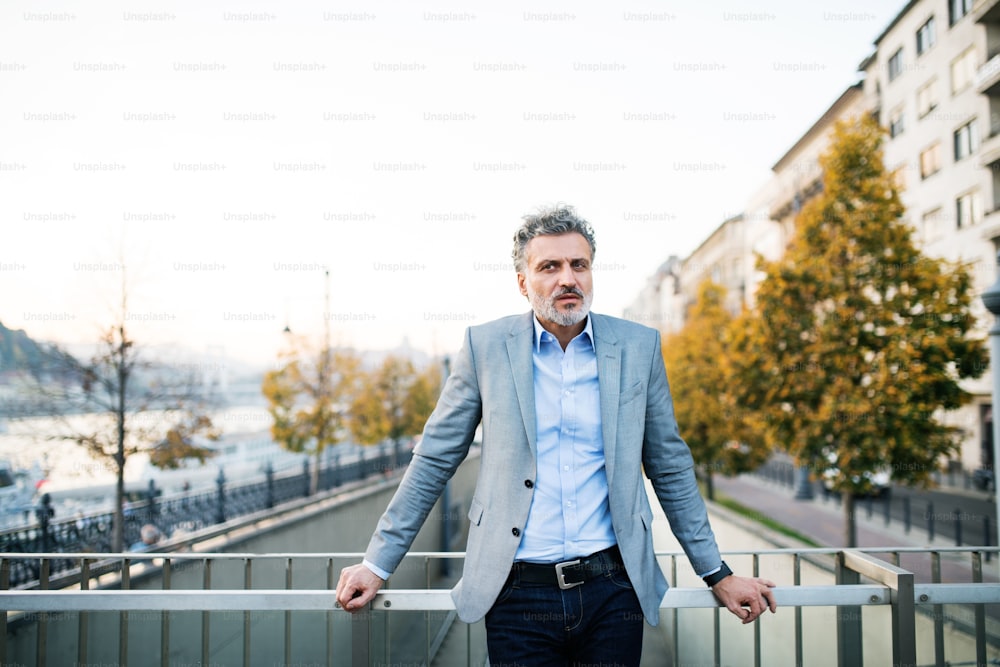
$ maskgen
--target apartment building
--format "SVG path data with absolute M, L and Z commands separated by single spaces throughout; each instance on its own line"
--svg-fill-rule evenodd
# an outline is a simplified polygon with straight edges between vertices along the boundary
M 924 253 L 970 265 L 977 295 L 995 281 L 996 240 L 1000 239 L 1000 182 L 997 169 L 1000 165 L 1000 63 L 1000 1 L 944 0 L 919 0 L 908 3 L 875 41 L 875 51 L 861 63 L 865 98 L 889 133 L 885 145 L 885 165 L 897 171 L 907 218 Z M 962 430 L 964 441 L 959 464 L 969 470 L 992 460 L 991 391 L 988 373 L 965 386 L 975 396 L 971 405 L 946 415 L 945 420 Z M 973 308 L 984 336 L 991 318 L 977 297 Z
M 676 255 L 672 255 L 656 269 L 652 275 L 648 277 L 646 283 L 632 302 L 623 312 L 624 318 L 641 323 L 667 333 L 677 331 L 683 326 L 685 305 L 680 288 L 681 261 Z
M 884 147 L 886 166 L 895 171 L 916 241 L 928 255 L 969 264 L 978 295 L 996 280 L 996 251 L 1000 247 L 1000 0 L 915 0 L 906 4 L 874 42 L 874 51 L 859 64 L 862 81 L 848 88 L 774 165 L 772 178 L 750 197 L 743 212 L 727 218 L 688 258 L 673 260 L 669 276 L 654 275 L 644 291 L 661 299 L 660 308 L 670 308 L 675 315 L 666 331 L 679 329 L 699 283 L 708 276 L 728 288 L 730 309 L 750 304 L 762 276 L 754 267 L 754 254 L 776 259 L 784 250 L 794 230 L 794 219 L 803 204 L 823 188 L 818 158 L 829 144 L 830 131 L 838 118 L 873 112 L 888 131 Z M 970 470 L 992 461 L 991 386 L 989 376 L 965 383 L 973 397 L 971 404 L 944 417 L 946 421 L 962 430 L 962 454 L 950 464 Z M 976 298 L 973 310 L 984 336 L 993 318 Z M 656 289 L 652 285 L 669 279 L 671 289 Z M 672 293 L 673 302 L 663 306 L 663 295 Z

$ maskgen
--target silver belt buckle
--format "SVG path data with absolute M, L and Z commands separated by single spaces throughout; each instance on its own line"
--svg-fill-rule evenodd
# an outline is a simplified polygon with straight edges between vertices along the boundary
M 565 575 L 563 569 L 570 566 L 579 565 L 581 561 L 578 559 L 575 560 L 558 563 L 555 566 L 557 581 L 559 588 L 563 590 L 567 590 L 575 587 L 581 585 L 583 581 L 567 583 L 565 579 Z

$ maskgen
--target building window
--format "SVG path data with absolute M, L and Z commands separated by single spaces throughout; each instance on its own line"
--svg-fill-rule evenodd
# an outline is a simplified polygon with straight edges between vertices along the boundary
M 916 36 L 916 47 L 918 56 L 923 54 L 935 44 L 935 25 L 934 18 L 932 15 L 918 30 Z
M 951 89 L 953 95 L 958 93 L 970 86 L 973 82 L 975 77 L 975 53 L 974 48 L 969 48 L 951 63 Z
M 939 171 L 941 167 L 941 156 L 940 143 L 936 143 L 923 151 L 920 155 L 920 166 L 921 178 L 925 179 Z
M 937 107 L 939 99 L 937 81 L 933 79 L 917 90 L 917 103 L 918 117 L 921 118 Z
M 942 209 L 939 207 L 925 213 L 922 220 L 922 236 L 925 243 L 932 243 L 944 237 L 945 233 L 945 220 Z
M 956 228 L 960 229 L 974 225 L 980 222 L 983 216 L 982 198 L 975 190 L 962 195 L 956 199 Z
M 975 119 L 957 129 L 954 133 L 954 158 L 956 162 L 969 156 L 978 148 L 979 142 L 979 136 Z
M 889 120 L 889 133 L 891 138 L 894 138 L 902 134 L 904 127 L 904 116 L 902 107 L 898 107 L 890 113 Z
M 949 0 L 949 25 L 953 25 L 959 20 L 971 11 L 973 0 Z
M 902 48 L 900 48 L 888 59 L 888 70 L 889 80 L 892 81 L 898 77 L 902 72 L 902 65 L 903 67 L 902 59 L 903 57 Z
M 901 192 L 906 190 L 908 165 L 906 163 L 902 163 L 891 170 L 893 182 L 897 190 Z

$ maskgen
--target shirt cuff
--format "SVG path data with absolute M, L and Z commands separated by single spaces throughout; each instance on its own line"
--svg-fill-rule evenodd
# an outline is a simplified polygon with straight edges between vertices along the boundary
M 704 573 L 697 575 L 701 578 L 704 579 L 704 578 L 721 571 L 722 567 L 721 565 L 713 569 Z
M 366 559 L 363 560 L 363 565 L 373 573 L 384 581 L 388 579 L 391 575 L 391 573 L 384 570 Z

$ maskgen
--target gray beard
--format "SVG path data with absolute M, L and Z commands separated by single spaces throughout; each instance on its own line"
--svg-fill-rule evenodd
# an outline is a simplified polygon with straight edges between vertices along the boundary
M 555 297 L 549 298 L 529 291 L 529 297 L 533 312 L 541 319 L 554 322 L 561 326 L 572 326 L 584 320 L 588 315 L 592 302 L 593 294 L 583 294 L 577 290 L 573 291 L 583 297 L 583 301 L 579 308 L 566 311 L 558 310 L 555 304 L 555 298 L 567 292 L 562 292 Z

